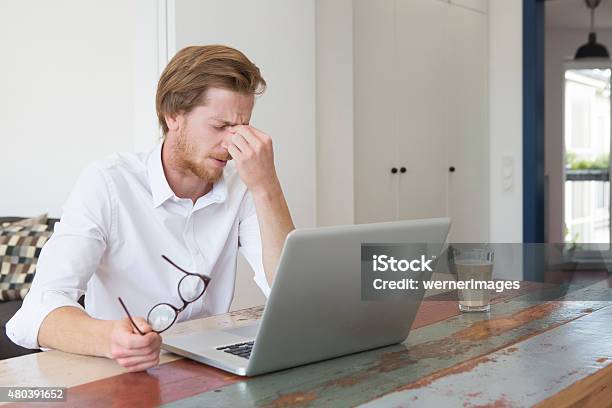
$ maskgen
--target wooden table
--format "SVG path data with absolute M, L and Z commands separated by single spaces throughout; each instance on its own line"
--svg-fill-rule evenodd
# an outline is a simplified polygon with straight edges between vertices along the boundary
M 612 405 L 612 294 L 609 280 L 593 284 L 583 284 L 570 294 L 565 293 L 565 287 L 524 282 L 519 291 L 507 292 L 495 299 L 490 314 L 459 314 L 456 301 L 449 300 L 449 293 L 429 297 L 422 304 L 408 339 L 401 344 L 252 378 L 243 378 L 164 352 L 159 366 L 144 373 L 126 373 L 111 360 L 52 351 L 0 361 L 0 386 L 69 386 L 66 405 L 78 407 L 129 407 L 165 405 L 175 407 L 328 407 L 363 406 L 492 407 L 538 406 L 542 407 L 583 406 L 603 407 Z M 262 308 L 258 307 L 178 324 L 170 334 L 233 324 L 248 324 L 261 315 Z M 40 408 L 44 403 L 30 403 Z

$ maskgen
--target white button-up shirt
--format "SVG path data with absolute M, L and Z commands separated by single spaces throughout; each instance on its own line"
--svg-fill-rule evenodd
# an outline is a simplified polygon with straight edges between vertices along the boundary
M 38 332 L 43 319 L 54 309 L 64 306 L 81 307 L 77 301 L 85 293 L 85 311 L 95 319 L 124 319 L 125 313 L 116 298 L 121 297 L 132 315 L 146 317 L 151 307 L 160 302 L 168 302 L 180 308 L 183 304 L 178 293 L 178 282 L 185 275 L 161 258 L 163 254 L 187 271 L 208 275 L 211 281 L 203 297 L 188 306 L 178 317 L 179 321 L 227 312 L 233 299 L 238 252 L 239 248 L 255 272 L 254 279 L 267 297 L 270 291 L 263 268 L 260 230 L 252 198 L 231 161 L 226 167 L 220 180 L 214 184 L 212 190 L 194 203 L 190 200 L 176 197 L 166 179 L 162 165 L 160 144 L 149 153 L 131 154 L 117 154 L 88 166 L 81 175 L 63 209 L 61 221 L 55 225 L 54 233 L 41 251 L 33 284 L 20 309 L 6 325 L 7 334 L 13 342 L 27 348 L 38 348 Z

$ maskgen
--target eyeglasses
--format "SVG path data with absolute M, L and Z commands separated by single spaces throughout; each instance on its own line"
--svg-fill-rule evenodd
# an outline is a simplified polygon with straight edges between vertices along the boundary
M 178 284 L 178 292 L 179 296 L 183 302 L 183 306 L 178 308 L 168 303 L 160 303 L 152 307 L 147 316 L 147 323 L 152 327 L 153 331 L 159 334 L 170 328 L 176 320 L 179 313 L 183 311 L 189 304 L 194 302 L 200 298 L 204 293 L 211 279 L 208 276 L 189 272 L 178 266 L 167 257 L 162 255 L 163 259 L 185 274 L 180 280 Z M 119 296 L 118 300 L 132 324 L 141 335 L 145 334 L 138 328 L 123 301 Z

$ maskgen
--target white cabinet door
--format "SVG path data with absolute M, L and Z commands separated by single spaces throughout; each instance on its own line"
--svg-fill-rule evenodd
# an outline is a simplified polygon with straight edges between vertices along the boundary
M 355 222 L 360 223 L 395 220 L 397 215 L 397 201 L 398 175 L 390 173 L 391 167 L 397 163 L 397 146 L 394 134 L 395 114 L 393 106 L 394 88 L 397 84 L 394 72 L 393 24 L 394 18 L 394 0 L 355 0 L 354 5 L 354 86 L 355 172 Z
M 449 78 L 447 25 L 449 4 L 430 0 L 397 0 L 395 25 L 396 61 L 393 105 L 396 112 L 396 136 L 398 141 L 399 165 L 406 168 L 406 172 L 400 175 L 399 198 L 399 219 L 411 219 L 447 216 L 447 159 L 446 136 L 448 132 L 449 91 L 447 83 Z
M 448 42 L 446 74 L 449 78 L 447 95 L 449 132 L 447 141 L 448 151 L 448 165 L 454 167 L 456 171 L 448 173 L 449 185 L 448 191 L 449 213 L 452 220 L 450 239 L 456 242 L 488 242 L 488 191 L 489 179 L 488 108 L 488 91 L 487 24 L 486 15 L 465 8 L 450 6 L 447 23 L 449 35 Z
M 355 154 L 355 222 L 368 222 L 448 216 L 452 218 L 451 238 L 456 242 L 486 241 L 488 237 L 488 101 L 487 21 L 485 14 L 446 2 L 430 0 L 354 0 Z M 391 167 L 407 169 L 392 175 Z M 452 165 L 456 172 L 448 171 Z

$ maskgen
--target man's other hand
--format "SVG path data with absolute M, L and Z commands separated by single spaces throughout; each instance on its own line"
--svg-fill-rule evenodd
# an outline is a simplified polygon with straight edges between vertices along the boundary
M 110 334 L 110 340 L 108 357 L 117 361 L 118 364 L 125 368 L 130 372 L 144 371 L 159 364 L 159 357 L 162 340 L 160 335 L 152 331 L 152 329 L 143 318 L 136 317 L 134 321 L 145 335 L 141 335 L 132 325 L 129 319 L 118 320 L 113 322 Z

